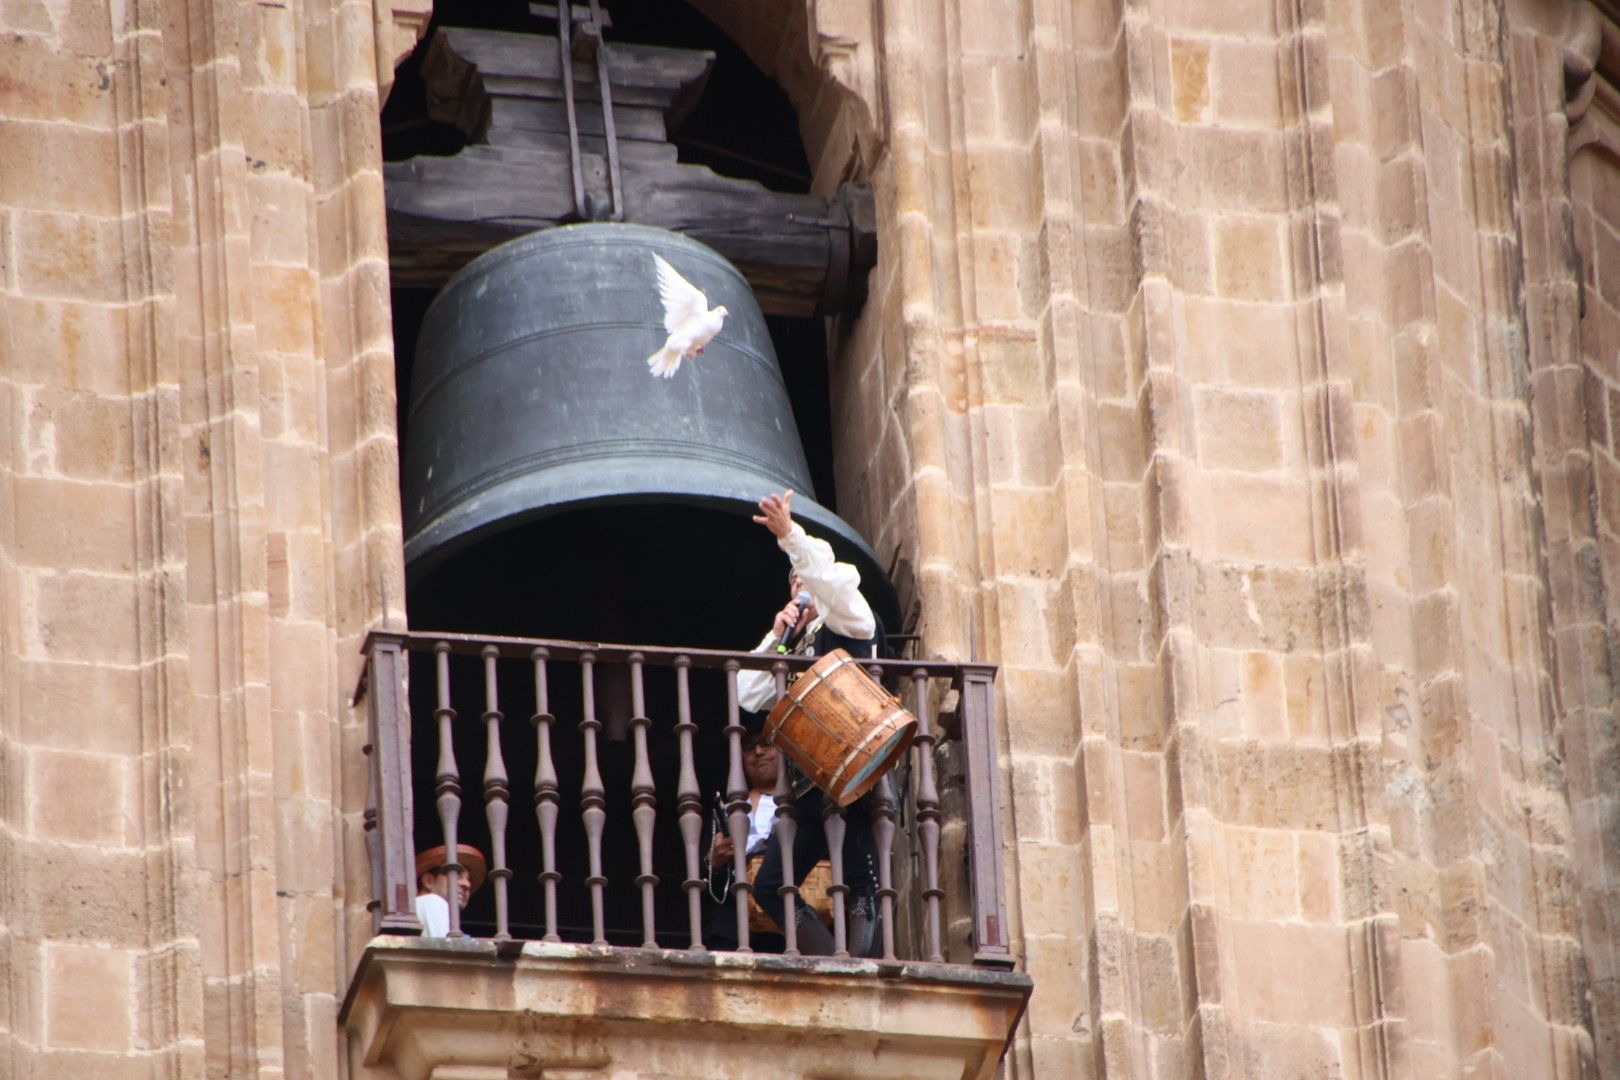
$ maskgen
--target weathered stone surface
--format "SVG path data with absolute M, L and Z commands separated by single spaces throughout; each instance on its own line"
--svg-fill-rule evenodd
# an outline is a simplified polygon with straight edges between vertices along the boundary
M 696 1 L 796 103 L 816 191 L 858 176 L 878 192 L 879 265 L 864 310 L 831 326 L 830 392 L 840 513 L 866 531 L 919 605 L 920 653 L 997 662 L 1012 951 L 1037 984 L 1008 1076 L 1599 1075 L 1620 1070 L 1620 757 L 1612 669 L 1620 596 L 1620 137 L 1605 5 L 1195 0 L 1133 6 Z M 430 13 L 422 0 L 254 8 L 0 0 L 0 700 L 0 844 L 13 877 L 0 902 L 0 1054 L 30 1076 L 341 1075 L 334 1014 L 367 932 L 360 717 L 345 707 L 364 630 L 404 611 L 378 102 Z M 701 1031 L 656 1066 L 669 1076 L 736 1065 Z M 924 1075 L 927 1057 L 892 1045 L 840 1074 Z M 879 982 L 817 1007 L 849 1008 Z

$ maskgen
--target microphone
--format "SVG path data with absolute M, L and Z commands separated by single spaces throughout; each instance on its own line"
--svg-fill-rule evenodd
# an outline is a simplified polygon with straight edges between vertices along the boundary
M 787 644 L 796 628 L 796 624 L 785 627 L 775 646 L 776 653 L 784 653 L 788 651 Z M 810 594 L 804 590 L 800 590 L 795 597 L 795 602 L 799 609 L 801 620 L 805 608 L 811 600 Z

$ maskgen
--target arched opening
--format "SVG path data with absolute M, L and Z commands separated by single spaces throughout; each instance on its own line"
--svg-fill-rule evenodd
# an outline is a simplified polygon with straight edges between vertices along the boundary
M 425 630 L 724 648 L 751 648 L 784 598 L 786 563 L 765 532 L 745 517 L 692 506 L 608 501 L 542 516 L 484 537 L 412 578 L 407 603 L 412 627 Z M 701 91 L 669 134 L 680 159 L 781 192 L 809 192 L 812 178 L 789 97 L 713 24 L 690 7 L 653 0 L 612 0 L 608 41 L 710 51 L 716 58 Z M 436 116 L 420 66 L 438 27 L 473 27 L 532 35 L 538 50 L 555 23 L 531 14 L 527 3 L 444 0 L 422 47 L 402 67 L 383 116 L 385 161 L 456 154 L 470 143 L 466 128 Z M 836 511 L 826 336 L 819 316 L 776 314 L 766 318 L 818 501 Z M 593 689 L 604 726 L 600 761 L 608 797 L 607 878 L 616 885 L 607 923 L 613 943 L 639 943 L 639 909 L 629 884 L 636 875 L 634 842 L 629 836 L 631 749 L 625 734 L 630 712 L 629 687 L 597 677 Z M 514 793 L 509 836 L 513 930 L 520 936 L 539 936 L 538 825 L 517 792 L 527 788 L 537 755 L 525 721 L 534 693 L 519 680 L 500 689 L 509 719 L 503 750 Z M 436 843 L 440 830 L 433 797 L 438 766 L 433 670 L 427 664 L 412 670 L 412 706 L 418 844 Z M 412 437 L 412 378 L 422 320 L 439 289 L 403 283 L 393 293 L 401 435 Z M 709 802 L 724 784 L 723 681 L 694 671 L 699 782 Z M 659 805 L 659 939 L 677 947 L 686 943 L 676 819 L 668 798 Z M 454 746 L 462 777 L 461 839 L 489 850 L 476 781 L 485 755 L 480 724 L 458 723 Z M 561 849 L 563 937 L 588 940 L 589 913 L 582 844 Z M 470 721 L 482 711 L 482 675 L 475 660 L 452 662 L 453 706 Z M 551 711 L 560 718 L 578 717 L 582 697 L 578 667 L 553 672 Z M 674 792 L 676 759 L 668 722 L 653 726 L 655 779 L 660 792 Z M 583 762 L 572 723 L 563 723 L 555 747 L 559 775 L 578 777 Z M 649 672 L 648 715 L 666 720 L 675 714 L 674 680 Z M 492 900 L 486 889 L 466 912 L 475 933 L 492 930 Z M 561 821 L 579 821 L 578 780 L 562 785 Z

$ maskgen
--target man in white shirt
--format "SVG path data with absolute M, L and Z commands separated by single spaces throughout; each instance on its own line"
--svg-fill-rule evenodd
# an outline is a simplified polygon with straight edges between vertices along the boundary
M 447 866 L 446 846 L 441 845 L 417 853 L 416 860 L 418 893 L 415 899 L 416 913 L 423 926 L 422 937 L 447 937 L 450 925 L 448 895 L 451 874 Z M 471 897 L 484 883 L 487 871 L 485 856 L 473 845 L 458 844 L 458 861 L 463 871 L 458 876 L 458 908 L 464 911 Z
M 879 658 L 884 646 L 883 630 L 860 590 L 860 573 L 853 565 L 837 561 L 828 542 L 808 535 L 791 517 L 791 490 L 782 495 L 772 494 L 759 502 L 760 512 L 753 520 L 769 529 L 790 561 L 790 600 L 776 615 L 771 629 L 754 651 L 776 650 L 801 655 L 821 655 L 842 647 L 855 658 Z M 866 798 L 846 808 L 843 865 L 849 900 L 848 949 L 853 956 L 866 955 L 874 941 L 877 891 L 876 856 Z M 812 787 L 797 799 L 797 827 L 793 849 L 795 884 L 801 884 L 814 865 L 830 856 L 822 821 L 827 799 L 821 790 Z M 754 882 L 753 899 L 779 927 L 785 917 L 785 903 L 779 891 L 783 883 L 781 852 L 773 834 Z M 777 699 L 773 674 L 751 671 L 738 673 L 739 706 L 752 712 L 769 709 Z M 828 955 L 834 951 L 834 940 L 816 916 L 801 904 L 798 908 L 797 945 L 804 955 Z

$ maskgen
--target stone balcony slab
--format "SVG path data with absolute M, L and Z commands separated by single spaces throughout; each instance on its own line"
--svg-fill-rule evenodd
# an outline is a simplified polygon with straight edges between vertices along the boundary
M 347 1035 L 352 1077 L 394 1080 L 485 1080 L 512 1077 L 564 1076 L 577 1080 L 793 1078 L 973 1080 L 991 1077 L 1031 993 L 1032 981 L 1021 972 L 938 964 L 619 948 L 527 941 L 452 940 L 386 936 L 372 939 L 358 965 L 340 1016 Z

